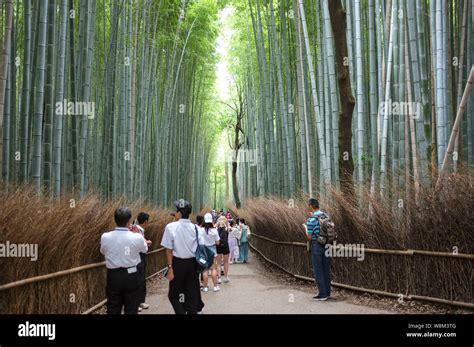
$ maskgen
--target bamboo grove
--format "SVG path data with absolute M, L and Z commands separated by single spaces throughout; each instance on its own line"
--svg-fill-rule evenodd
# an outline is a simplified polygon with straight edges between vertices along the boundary
M 338 1 L 318 0 L 249 0 L 232 2 L 236 10 L 232 19 L 234 30 L 234 48 L 231 54 L 232 71 L 241 87 L 245 105 L 242 132 L 246 138 L 241 149 L 238 184 L 243 198 L 260 195 L 276 195 L 292 199 L 300 193 L 323 194 L 328 183 L 339 188 L 341 184 L 340 163 L 353 162 L 353 185 L 367 188 L 383 197 L 409 198 L 406 192 L 434 187 L 445 156 L 456 116 L 467 84 L 474 61 L 473 2 L 468 0 L 341 0 L 343 20 L 336 18 Z M 468 170 L 474 166 L 474 93 L 462 102 L 464 112 L 446 168 L 448 172 Z M 350 88 L 347 93 L 341 80 L 344 76 L 344 69 L 348 69 Z M 349 112 L 351 122 L 343 121 L 342 112 Z M 340 57 L 342 45 L 348 53 Z M 345 34 L 346 42 L 341 42 L 341 34 Z M 346 106 L 352 102 L 353 112 Z
M 165 204 L 185 195 L 197 205 L 203 205 L 207 191 L 207 170 L 215 134 L 203 135 L 203 129 L 212 126 L 212 94 L 216 59 L 214 44 L 217 34 L 217 10 L 215 1 L 121 0 L 114 1 L 96 0 L 7 0 L 3 2 L 2 23 L 4 28 L 0 83 L 2 119 L 2 181 L 34 184 L 37 190 L 57 197 L 68 191 L 82 196 L 89 191 L 97 191 L 107 198 L 125 195 L 128 199 L 142 199 Z
M 226 196 L 232 179 L 232 192 L 237 205 L 248 197 L 274 195 L 292 199 L 300 194 L 323 195 L 328 185 L 344 190 L 347 186 L 368 188 L 375 195 L 407 199 L 435 186 L 440 172 L 469 172 L 474 165 L 474 93 L 467 93 L 474 60 L 474 2 L 467 0 L 182 0 L 3 0 L 0 19 L 3 30 L 0 65 L 0 160 L 2 182 L 33 184 L 39 193 L 59 197 L 69 192 L 81 197 L 92 190 L 107 198 L 124 196 L 131 200 L 142 199 L 166 206 L 177 197 L 187 197 L 199 208 L 216 202 L 218 175 L 215 160 L 220 138 L 228 136 L 232 154 L 232 170 L 225 166 Z M 216 44 L 220 28 L 220 10 L 231 8 L 230 24 L 233 32 L 227 59 L 232 81 L 233 111 L 227 110 L 216 91 L 218 54 Z M 232 130 L 224 135 L 223 113 L 230 117 Z

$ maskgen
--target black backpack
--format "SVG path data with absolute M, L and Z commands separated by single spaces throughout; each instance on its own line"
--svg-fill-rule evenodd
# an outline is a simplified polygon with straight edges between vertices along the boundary
M 201 273 L 207 270 L 213 265 L 214 259 L 214 254 L 209 248 L 204 245 L 199 243 L 199 239 L 197 227 L 195 226 L 194 225 L 195 228 L 197 245 L 195 257 L 196 257 L 196 269 L 197 273 Z

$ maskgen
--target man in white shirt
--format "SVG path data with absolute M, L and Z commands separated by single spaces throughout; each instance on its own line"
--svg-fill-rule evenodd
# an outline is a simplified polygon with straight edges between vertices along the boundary
M 169 290 L 168 297 L 176 314 L 197 314 L 199 303 L 199 275 L 197 271 L 197 267 L 195 255 L 197 247 L 197 240 L 196 227 L 191 222 L 189 218 L 192 211 L 192 206 L 188 201 L 180 200 L 175 202 L 177 221 L 168 224 L 164 232 L 161 244 L 166 250 L 168 269 L 167 277 L 169 281 Z
M 102 234 L 100 251 L 105 257 L 107 272 L 106 292 L 107 300 L 107 314 L 120 314 L 123 306 L 125 314 L 137 314 L 140 301 L 140 272 L 136 269 L 140 262 L 140 252 L 146 253 L 148 249 L 147 245 L 143 236 L 137 233 L 131 233 L 127 226 L 131 218 L 131 212 L 129 208 L 120 208 L 115 211 L 114 217 L 117 226 L 113 231 Z

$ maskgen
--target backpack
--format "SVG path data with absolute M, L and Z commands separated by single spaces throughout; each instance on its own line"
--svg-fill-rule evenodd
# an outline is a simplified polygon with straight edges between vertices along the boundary
M 323 212 L 323 213 L 313 216 L 318 219 L 320 228 L 319 234 L 316 241 L 322 245 L 325 245 L 329 243 L 333 243 L 337 238 L 337 234 L 334 222 L 330 218 L 327 214 Z
M 196 238 L 197 244 L 196 255 L 196 271 L 197 273 L 201 273 L 207 270 L 213 265 L 214 259 L 214 254 L 209 248 L 204 245 L 199 243 L 198 231 L 196 226 L 195 225 Z

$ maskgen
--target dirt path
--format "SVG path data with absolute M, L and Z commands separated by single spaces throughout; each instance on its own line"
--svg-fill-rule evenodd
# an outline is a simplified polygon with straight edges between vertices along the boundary
M 266 270 L 252 253 L 248 264 L 236 264 L 230 265 L 229 276 L 231 282 L 220 285 L 222 291 L 202 293 L 202 298 L 205 304 L 204 313 L 209 314 L 384 314 L 392 312 L 350 303 L 336 298 L 323 302 L 316 302 L 312 300 L 313 293 L 298 286 L 285 283 L 267 275 Z M 159 278 L 150 285 L 147 303 L 151 305 L 149 309 L 143 310 L 141 314 L 174 314 L 173 309 L 167 298 L 168 284 L 167 279 Z

